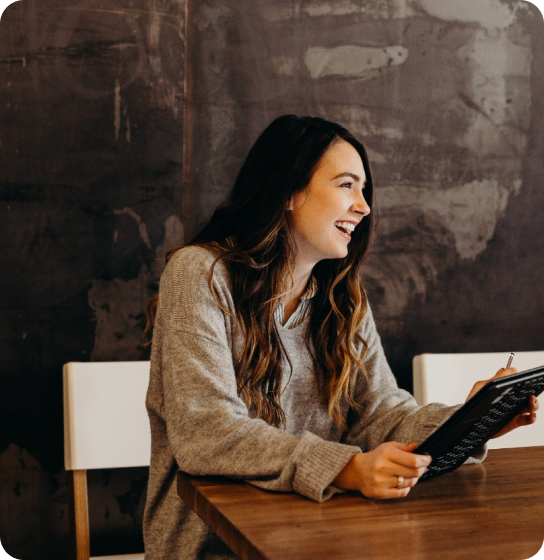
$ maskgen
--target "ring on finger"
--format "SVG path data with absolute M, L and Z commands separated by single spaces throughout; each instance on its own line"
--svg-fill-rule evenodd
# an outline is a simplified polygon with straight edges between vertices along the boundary
M 403 476 L 398 476 L 397 489 L 402 489 L 404 484 L 404 480 L 405 480 Z

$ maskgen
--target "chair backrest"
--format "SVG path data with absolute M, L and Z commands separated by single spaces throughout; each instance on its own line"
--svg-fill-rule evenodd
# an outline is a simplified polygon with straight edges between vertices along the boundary
M 69 470 L 148 466 L 150 461 L 150 427 L 145 405 L 146 393 L 149 381 L 149 361 L 140 362 L 98 362 L 86 363 L 72 362 L 65 364 L 63 369 L 64 397 L 64 422 L 65 468 Z
M 449 405 L 464 403 L 474 384 L 478 381 L 488 379 L 494 375 L 501 367 L 505 367 L 511 352 L 495 352 L 491 353 L 424 354 L 413 357 L 413 376 L 414 396 L 418 404 L 422 405 L 434 402 L 439 402 Z M 491 440 L 488 444 L 490 448 L 505 448 L 544 445 L 544 431 L 541 421 L 537 421 L 534 425 L 515 430 L 499 438 Z M 532 352 L 516 352 L 512 365 L 521 371 L 544 365 L 544 351 L 534 351 Z
M 71 513 L 73 557 L 78 560 L 90 560 L 90 538 L 87 485 L 87 469 L 97 469 L 148 466 L 150 462 L 151 439 L 149 422 L 145 404 L 150 365 L 148 361 L 136 362 L 96 362 L 90 363 L 72 362 L 65 364 L 63 368 L 65 469 L 72 472 L 73 494 Z M 143 553 L 117 556 L 117 560 L 143 560 Z M 100 558 L 106 560 L 115 558 L 109 556 Z

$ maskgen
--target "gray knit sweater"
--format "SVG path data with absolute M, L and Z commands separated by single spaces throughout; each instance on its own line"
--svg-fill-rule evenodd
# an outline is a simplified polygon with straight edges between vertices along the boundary
M 144 521 L 146 560 L 208 560 L 235 557 L 176 494 L 175 476 L 179 469 L 194 475 L 219 475 L 240 478 L 268 490 L 296 492 L 316 501 L 324 501 L 339 490 L 330 484 L 356 452 L 371 450 L 384 441 L 422 441 L 456 409 L 436 403 L 420 408 L 409 393 L 398 388 L 387 362 L 370 311 L 362 325 L 362 336 L 370 345 L 365 361 L 369 376 L 357 375 L 353 394 L 363 411 L 360 417 L 345 409 L 348 430 L 343 433 L 330 418 L 318 391 L 311 358 L 305 344 L 306 320 L 290 330 L 278 324 L 280 336 L 293 367 L 292 376 L 286 375 L 281 401 L 286 417 L 286 429 L 277 429 L 256 418 L 238 395 L 233 362 L 243 340 L 233 318 L 220 307 L 235 313 L 227 267 L 220 263 L 215 268 L 213 282 L 221 304 L 216 302 L 208 287 L 208 274 L 215 255 L 203 248 L 187 247 L 177 252 L 167 266 L 161 279 L 151 358 L 151 374 L 147 400 L 152 440 L 150 475 Z

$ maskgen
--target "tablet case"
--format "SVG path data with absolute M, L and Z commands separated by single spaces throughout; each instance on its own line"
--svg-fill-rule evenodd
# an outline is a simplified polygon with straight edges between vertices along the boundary
M 489 382 L 416 448 L 414 453 L 431 455 L 433 460 L 427 471 L 419 480 L 423 481 L 450 472 L 463 464 L 468 457 L 481 447 L 527 406 L 530 396 L 540 394 L 544 389 L 544 365 L 536 368 L 498 379 Z

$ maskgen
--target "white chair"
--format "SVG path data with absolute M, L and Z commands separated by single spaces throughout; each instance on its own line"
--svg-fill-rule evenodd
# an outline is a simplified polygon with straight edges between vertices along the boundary
M 510 352 L 495 352 L 493 353 L 426 354 L 417 355 L 413 359 L 413 378 L 414 396 L 419 405 L 437 402 L 452 405 L 464 403 L 475 382 L 490 378 L 502 367 L 506 367 Z M 544 445 L 544 426 L 540 418 L 535 424 L 511 432 L 499 438 L 490 440 L 488 444 L 489 448 L 494 449 Z M 521 371 L 544 365 L 544 351 L 516 352 L 512 365 Z
M 150 427 L 145 405 L 145 400 L 149 379 L 149 361 L 137 362 L 100 362 L 88 363 L 70 362 L 63 366 L 65 469 L 73 472 L 75 548 L 77 560 L 90 560 L 90 540 L 87 487 L 87 469 L 98 469 L 148 466 L 150 461 Z M 144 553 L 112 556 L 102 556 L 99 560 L 139 560 L 144 558 Z

